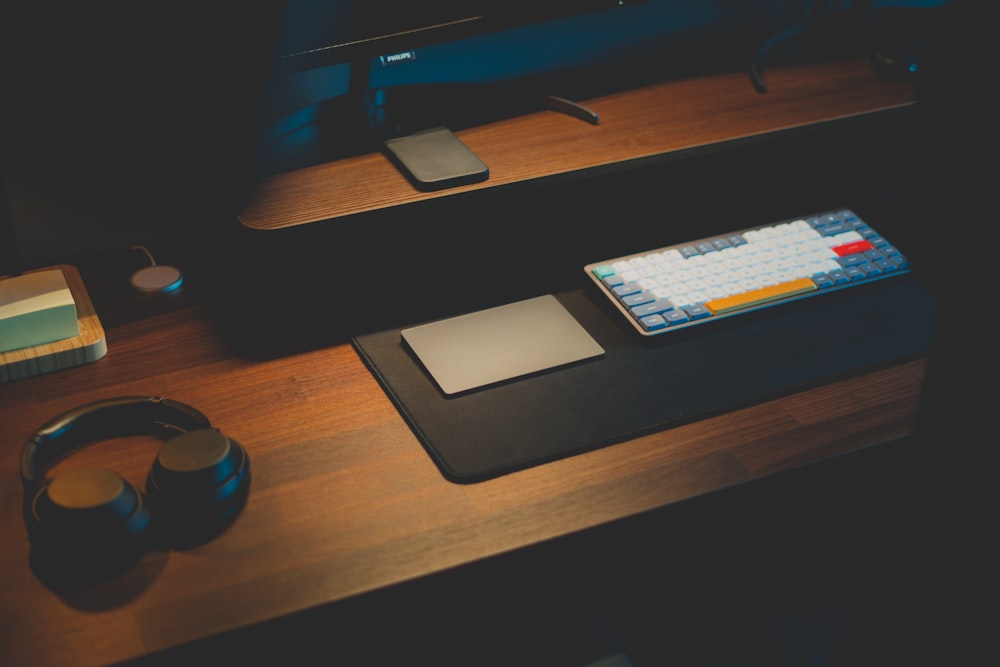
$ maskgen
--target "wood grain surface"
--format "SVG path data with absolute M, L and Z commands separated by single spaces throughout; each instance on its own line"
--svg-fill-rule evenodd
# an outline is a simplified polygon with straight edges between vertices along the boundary
M 4 536 L 0 543 L 0 578 L 4 592 L 0 644 L 4 665 L 107 664 L 336 601 L 563 536 L 763 476 L 903 436 L 910 431 L 925 365 L 916 361 L 477 484 L 461 485 L 446 481 L 351 347 L 346 344 L 267 362 L 252 362 L 233 357 L 196 307 L 111 329 L 111 353 L 92 365 L 0 386 L 0 462 Z M 68 598 L 44 587 L 30 571 L 17 468 L 20 447 L 33 430 L 57 413 L 86 402 L 117 395 L 163 395 L 197 406 L 219 428 L 245 446 L 252 458 L 253 480 L 248 504 L 234 527 L 214 541 L 187 552 L 151 553 L 120 581 Z M 109 467 L 141 486 L 158 444 L 155 439 L 143 436 L 99 442 L 81 449 L 50 472 L 87 464 Z
M 90 364 L 0 385 L 0 665 L 109 665 L 308 610 L 337 604 L 466 565 L 518 552 L 744 483 L 902 438 L 912 429 L 927 362 L 919 359 L 475 484 L 447 482 L 349 343 L 264 358 L 240 356 L 205 305 L 196 298 L 158 310 L 145 301 L 141 317 L 104 317 L 104 303 L 95 303 L 105 323 L 108 354 Z M 238 521 L 218 539 L 186 551 L 152 551 L 121 579 L 81 592 L 48 589 L 30 570 L 18 467 L 21 446 L 34 430 L 57 414 L 90 401 L 122 395 L 161 395 L 193 405 L 250 453 L 253 478 L 248 502 Z M 882 82 L 859 63 L 768 71 L 771 93 L 759 97 L 742 75 L 674 82 L 587 102 L 602 115 L 599 127 L 547 111 L 466 132 L 462 138 L 492 166 L 491 179 L 482 188 L 649 156 L 683 147 L 911 103 L 911 87 Z M 415 193 L 379 154 L 275 177 L 242 219 L 245 226 L 274 229 L 438 195 Z M 134 436 L 92 443 L 55 466 L 49 473 L 87 464 L 106 465 L 140 486 L 160 444 L 154 437 Z
M 251 203 L 238 215 L 243 225 L 252 230 L 275 230 L 377 210 L 581 171 L 619 168 L 626 163 L 659 158 L 674 152 L 909 105 L 915 100 L 912 82 L 885 82 L 873 72 L 867 61 L 850 61 L 808 66 L 777 68 L 768 71 L 769 93 L 757 94 L 743 72 L 669 81 L 583 102 L 601 116 L 597 126 L 548 109 L 455 133 L 491 168 L 488 181 L 429 193 L 416 190 L 382 153 L 371 153 L 276 175 L 264 181 Z

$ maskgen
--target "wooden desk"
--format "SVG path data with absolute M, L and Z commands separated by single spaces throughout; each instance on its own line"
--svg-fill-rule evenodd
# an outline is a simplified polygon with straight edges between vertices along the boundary
M 446 482 L 353 349 L 347 344 L 267 362 L 253 362 L 233 356 L 197 306 L 109 329 L 107 357 L 84 367 L 0 386 L 0 457 L 3 536 L 0 545 L 3 619 L 0 625 L 0 658 L 8 665 L 107 664 L 336 601 L 556 538 L 752 479 L 902 436 L 909 432 L 926 364 L 917 361 L 473 485 Z M 28 569 L 28 546 L 21 517 L 21 488 L 17 473 L 18 454 L 26 437 L 53 415 L 85 402 L 114 395 L 166 395 L 200 408 L 220 429 L 247 447 L 253 466 L 252 492 L 242 517 L 225 535 L 196 550 L 149 555 L 126 580 L 76 607 L 40 584 Z M 108 440 L 80 450 L 65 465 L 95 464 L 113 468 L 140 486 L 158 444 L 153 438 Z
M 926 364 L 917 360 L 477 484 L 459 485 L 446 481 L 348 343 L 267 360 L 241 358 L 216 327 L 193 287 L 183 301 L 169 307 L 143 306 L 144 318 L 107 317 L 109 305 L 94 297 L 98 313 L 103 313 L 109 351 L 102 360 L 77 368 L 0 386 L 0 665 L 101 665 L 126 660 L 304 611 L 351 600 L 463 565 L 518 551 L 756 479 L 899 438 L 910 432 Z M 220 538 L 190 551 L 152 552 L 120 581 L 66 598 L 44 587 L 29 570 L 17 459 L 26 437 L 55 414 L 89 401 L 120 395 L 163 395 L 198 407 L 215 425 L 247 448 L 254 468 L 249 502 L 237 523 Z M 158 444 L 154 438 L 136 437 L 105 441 L 80 450 L 56 469 L 90 463 L 111 468 L 141 486 Z M 776 72 L 768 76 L 774 91 L 781 91 L 784 79 Z M 864 105 L 853 100 L 844 113 L 858 113 Z M 571 122 L 542 113 L 542 123 Z M 749 115 L 763 119 L 771 115 L 759 107 Z M 334 643 L 341 628 L 324 629 Z M 875 94 L 875 107 L 887 102 Z

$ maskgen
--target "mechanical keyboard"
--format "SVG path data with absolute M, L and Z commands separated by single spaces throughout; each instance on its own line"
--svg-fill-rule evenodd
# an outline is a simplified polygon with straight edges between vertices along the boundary
M 732 232 L 585 265 L 586 272 L 638 332 L 649 337 L 764 308 L 910 272 L 910 262 L 888 241 L 850 209 L 841 209 Z

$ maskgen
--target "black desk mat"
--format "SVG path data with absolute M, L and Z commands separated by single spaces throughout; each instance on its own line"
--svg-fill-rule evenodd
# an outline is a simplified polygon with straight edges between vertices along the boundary
M 463 483 L 476 482 L 786 394 L 916 357 L 930 348 L 934 300 L 910 275 L 761 310 L 707 325 L 650 338 L 638 336 L 602 298 L 585 288 L 555 295 L 606 351 L 606 356 L 450 398 L 441 392 L 401 341 L 399 329 L 357 336 L 351 341 L 447 479 Z

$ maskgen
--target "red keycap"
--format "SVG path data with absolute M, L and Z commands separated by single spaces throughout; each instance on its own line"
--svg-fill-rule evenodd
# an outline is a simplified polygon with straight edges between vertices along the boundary
M 831 248 L 841 257 L 862 252 L 873 249 L 874 246 L 868 240 L 859 240 Z

